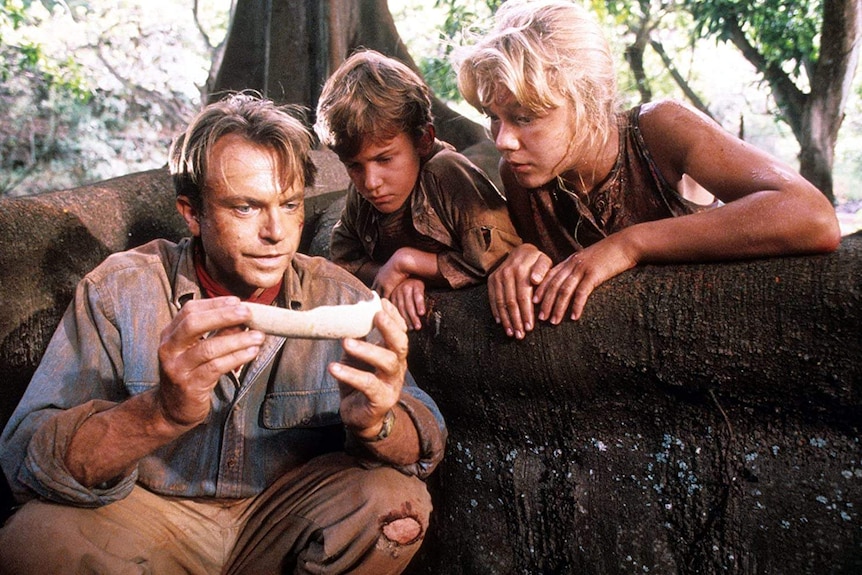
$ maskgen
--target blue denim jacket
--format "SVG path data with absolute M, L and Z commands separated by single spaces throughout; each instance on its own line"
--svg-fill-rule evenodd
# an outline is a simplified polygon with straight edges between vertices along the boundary
M 22 502 L 35 496 L 79 506 L 100 506 L 125 497 L 136 482 L 159 494 L 187 497 L 241 498 L 257 495 L 283 473 L 319 454 L 345 449 L 347 438 L 339 416 L 340 395 L 337 382 L 327 373 L 326 365 L 343 357 L 340 340 L 296 339 L 268 336 L 258 357 L 245 368 L 241 380 L 230 374 L 222 376 L 212 394 L 212 411 L 207 421 L 141 460 L 134 471 L 117 482 L 90 490 L 77 482 L 63 465 L 67 444 L 86 417 L 160 384 L 157 348 L 161 332 L 188 298 L 201 298 L 192 262 L 190 239 L 176 244 L 161 239 L 130 251 L 112 255 L 82 280 L 28 388 L 0 438 L 0 463 L 17 498 Z M 309 309 L 322 305 L 354 303 L 371 297 L 369 291 L 356 278 L 324 259 L 297 254 L 285 277 L 284 298 L 293 309 Z M 442 458 L 446 432 L 442 417 L 433 401 L 408 378 L 400 405 L 412 418 L 420 437 L 421 460 L 401 470 L 425 478 Z

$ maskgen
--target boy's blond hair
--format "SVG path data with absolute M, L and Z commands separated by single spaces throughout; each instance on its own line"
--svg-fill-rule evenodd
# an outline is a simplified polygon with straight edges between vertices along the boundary
M 495 16 L 495 26 L 474 45 L 455 51 L 453 60 L 458 73 L 458 85 L 463 96 L 473 107 L 484 112 L 501 86 L 507 89 L 521 105 L 538 114 L 563 105 L 572 106 L 574 124 L 580 141 L 571 144 L 580 149 L 601 149 L 611 133 L 618 103 L 615 68 L 612 53 L 597 21 L 585 8 L 565 0 L 509 0 L 500 7 Z
M 352 54 L 327 81 L 319 99 L 315 129 L 322 143 L 330 148 L 342 159 L 354 157 L 366 141 L 379 142 L 390 139 L 403 132 L 416 141 L 424 134 L 427 126 L 433 121 L 429 89 L 419 76 L 403 63 L 372 50 L 365 50 Z

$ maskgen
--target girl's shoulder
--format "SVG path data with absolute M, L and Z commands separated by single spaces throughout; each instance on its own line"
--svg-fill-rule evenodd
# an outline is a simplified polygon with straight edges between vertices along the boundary
M 714 128 L 715 122 L 702 112 L 682 102 L 675 100 L 666 99 L 642 104 L 637 109 L 637 121 L 642 131 L 647 132 L 658 132 L 662 138 L 671 135 L 681 136 L 694 130 L 700 130 L 706 127 Z

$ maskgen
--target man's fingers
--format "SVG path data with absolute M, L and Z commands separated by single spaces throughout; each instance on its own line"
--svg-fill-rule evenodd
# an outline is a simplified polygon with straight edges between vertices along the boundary
M 237 369 L 255 357 L 259 350 L 265 338 L 264 333 L 254 330 L 213 336 L 201 340 L 185 353 L 191 362 L 217 377 L 224 373 Z
M 177 315 L 163 332 L 161 343 L 175 352 L 179 352 L 195 343 L 210 333 L 223 328 L 241 325 L 250 319 L 250 311 L 242 305 L 238 297 L 230 297 L 210 298 L 199 300 L 192 300 L 185 304 Z

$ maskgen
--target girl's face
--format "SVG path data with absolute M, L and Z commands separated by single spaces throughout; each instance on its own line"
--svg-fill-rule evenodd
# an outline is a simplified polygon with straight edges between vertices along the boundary
M 538 114 L 520 105 L 506 88 L 498 88 L 494 100 L 485 110 L 491 121 L 491 131 L 496 147 L 510 168 L 518 183 L 526 188 L 535 188 L 547 183 L 560 174 L 574 168 L 576 159 L 572 145 L 575 139 L 575 131 L 569 106 L 560 106 Z

